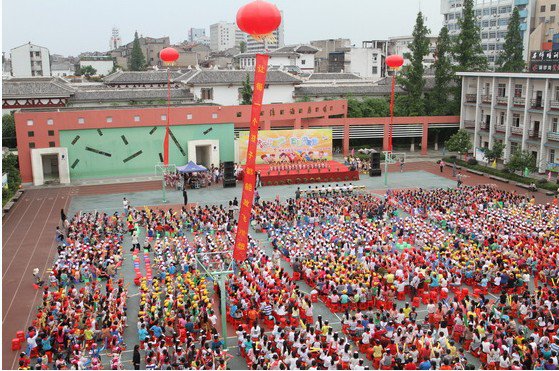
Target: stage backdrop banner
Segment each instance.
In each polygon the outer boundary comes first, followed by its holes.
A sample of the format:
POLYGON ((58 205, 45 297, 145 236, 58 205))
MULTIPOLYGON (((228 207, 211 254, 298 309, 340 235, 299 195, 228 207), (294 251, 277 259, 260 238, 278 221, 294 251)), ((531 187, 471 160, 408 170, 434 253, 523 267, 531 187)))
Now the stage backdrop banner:
MULTIPOLYGON (((325 128, 323 129, 274 130, 260 130, 258 135, 256 164, 268 164, 282 162, 286 162, 322 160, 332 160, 332 128, 325 128)), ((239 132, 238 150, 240 161, 244 161, 246 157, 249 135, 248 131, 239 132)))

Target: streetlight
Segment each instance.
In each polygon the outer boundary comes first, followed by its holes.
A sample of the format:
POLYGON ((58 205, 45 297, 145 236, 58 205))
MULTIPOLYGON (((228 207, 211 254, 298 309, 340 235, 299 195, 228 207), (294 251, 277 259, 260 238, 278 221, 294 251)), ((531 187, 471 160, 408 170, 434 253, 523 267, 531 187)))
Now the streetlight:
POLYGON ((397 70, 402 66, 404 61, 402 56, 398 55, 391 55, 386 58, 385 62, 389 69, 393 71, 391 89, 390 112, 390 117, 388 129, 388 146, 384 152, 385 156, 385 173, 384 180, 385 186, 387 186, 388 164, 391 160, 392 146, 392 132, 394 113, 395 87, 395 79, 397 70))

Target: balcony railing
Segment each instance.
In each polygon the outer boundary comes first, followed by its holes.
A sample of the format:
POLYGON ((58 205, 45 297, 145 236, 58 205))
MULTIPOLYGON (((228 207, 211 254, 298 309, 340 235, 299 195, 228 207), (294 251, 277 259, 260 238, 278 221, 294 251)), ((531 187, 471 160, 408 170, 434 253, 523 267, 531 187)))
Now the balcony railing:
POLYGON ((469 103, 476 103, 476 94, 466 94, 466 102, 469 103))
POLYGON ((557 132, 548 132, 547 135, 548 140, 554 141, 558 141, 559 143, 559 133, 557 132))
POLYGON ((524 106, 526 101, 525 97, 513 97, 513 105, 516 106, 524 106))
POLYGON ((512 126, 511 129, 512 134, 522 135, 523 133, 523 127, 518 127, 512 126))
POLYGON ((483 122, 481 122, 480 127, 481 130, 489 130, 489 123, 483 122))
POLYGON ((550 101, 550 109, 557 110, 559 110, 559 101, 550 101))
POLYGON ((531 99, 531 108, 534 109, 543 109, 543 100, 539 99, 531 99))
POLYGON ((473 120, 464 120, 464 124, 465 128, 475 128, 475 121, 473 120))
POLYGON ((495 125, 495 130, 498 132, 503 132, 503 134, 506 130, 506 129, 505 125, 495 125))
POLYGON ((508 101, 508 97, 497 97, 497 105, 507 105, 508 101))
POLYGON ((492 99, 492 95, 482 95, 482 102, 485 103, 491 103, 492 99))

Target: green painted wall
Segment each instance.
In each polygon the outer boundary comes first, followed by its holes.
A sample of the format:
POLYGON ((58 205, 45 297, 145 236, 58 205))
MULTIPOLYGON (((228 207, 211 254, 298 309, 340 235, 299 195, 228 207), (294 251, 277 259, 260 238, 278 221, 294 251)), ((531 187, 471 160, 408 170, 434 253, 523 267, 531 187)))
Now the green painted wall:
MULTIPOLYGON (((134 175, 153 175, 155 171, 155 165, 161 162, 159 154, 163 152, 164 126, 100 129, 101 135, 97 129, 60 131, 60 146, 68 148, 68 161, 70 165, 70 175, 72 179, 95 178, 134 175)), ((188 162, 188 140, 219 140, 220 154, 220 161, 234 161, 234 124, 196 125, 172 126, 171 131, 184 151, 184 155, 170 136, 169 145, 170 163, 182 166, 188 162), (206 136, 202 132, 212 129, 206 136)))

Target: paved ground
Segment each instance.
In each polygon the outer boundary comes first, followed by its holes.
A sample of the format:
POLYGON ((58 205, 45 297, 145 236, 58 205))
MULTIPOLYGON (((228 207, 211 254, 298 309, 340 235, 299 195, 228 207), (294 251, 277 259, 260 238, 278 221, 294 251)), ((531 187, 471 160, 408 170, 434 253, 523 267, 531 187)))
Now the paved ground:
MULTIPOLYGON (((17 352, 11 352, 11 341, 17 331, 22 330, 29 324, 39 302, 39 292, 32 288, 32 270, 37 267, 43 272, 51 265, 55 255, 54 231, 60 220, 60 211, 63 207, 68 215, 75 212, 96 210, 109 212, 122 211, 122 196, 130 199, 132 205, 137 207, 161 205, 160 182, 150 181, 139 183, 128 183, 31 189, 26 191, 23 196, 2 220, 3 285, 2 290, 3 305, 2 318, 3 349, 2 356, 3 369, 16 367, 17 352)), ((456 182, 452 177, 452 169, 447 169, 441 174, 437 165, 432 162, 410 162, 406 163, 404 172, 400 173, 397 165, 392 165, 388 178, 388 187, 384 187, 384 178, 362 175, 361 180, 352 184, 363 185, 378 194, 383 194, 387 188, 427 188, 455 186, 456 182)), ((241 195, 241 187, 229 188, 214 187, 189 191, 189 202, 204 204, 225 203, 241 195)), ((294 195, 297 185, 265 187, 259 190, 262 199, 272 199, 279 196, 283 200, 294 195)), ((137 316, 135 301, 136 286, 130 285, 129 322, 131 326, 124 335, 130 349, 136 338, 134 327, 137 316)), ((468 173, 463 182, 468 185, 496 183, 503 189, 524 194, 530 192, 518 187, 468 173)), ((320 314, 331 322, 338 331, 341 327, 338 316, 330 312, 321 302, 315 307, 315 317, 320 314)), ((179 191, 167 192, 168 203, 160 207, 179 208, 182 203, 182 195, 179 191)), ((134 274, 130 255, 127 248, 121 275, 130 281, 134 274)), ((239 356, 230 363, 232 368, 246 368, 246 364, 239 356)), ((264 235, 256 233, 255 237, 261 239, 265 250, 271 252, 264 235)), ((553 198, 537 193, 536 198, 538 202, 549 202, 553 198)), ((122 358, 127 362, 125 366, 130 367, 131 352, 127 351, 122 358)), ((300 282, 301 289, 308 292, 311 288, 300 282)), ((236 344, 235 338, 230 338, 230 344, 236 344)), ((125 239, 125 247, 130 246, 130 241, 125 239)), ((236 348, 231 351, 236 355, 236 348)), ((301 188, 309 187, 302 184, 301 188)))

